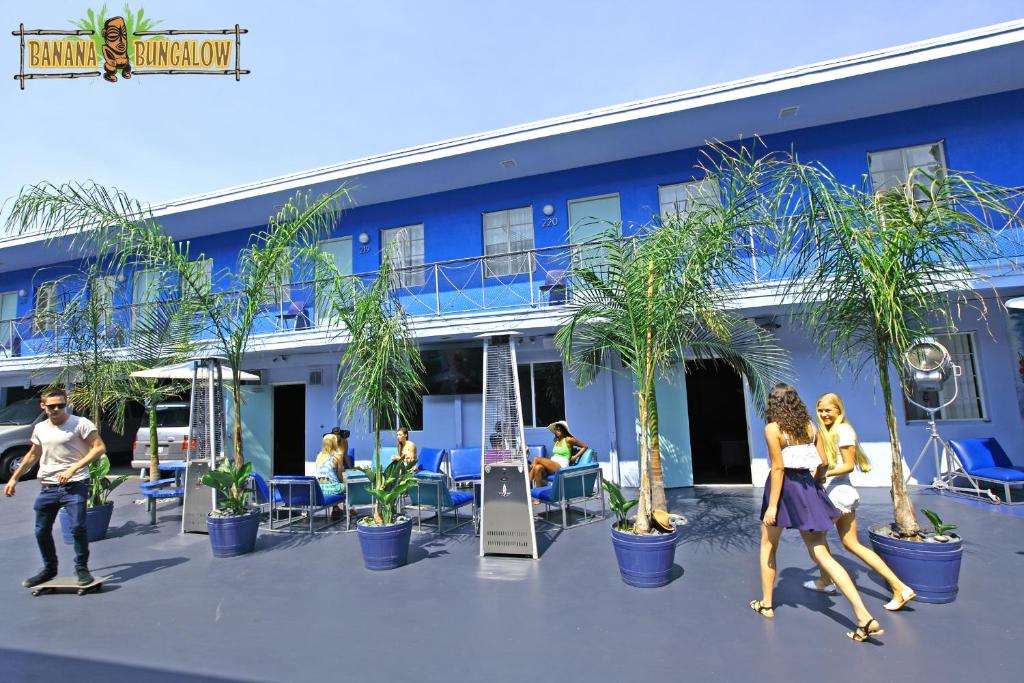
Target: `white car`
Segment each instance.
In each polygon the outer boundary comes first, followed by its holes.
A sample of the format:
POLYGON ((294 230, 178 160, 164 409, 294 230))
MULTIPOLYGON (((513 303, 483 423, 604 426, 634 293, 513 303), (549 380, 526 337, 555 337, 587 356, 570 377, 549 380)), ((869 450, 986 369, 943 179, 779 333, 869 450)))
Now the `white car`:
MULTIPOLYGON (((185 458, 189 419, 190 405, 185 402, 169 402, 156 405, 157 419, 158 454, 159 460, 181 460, 185 458)), ((142 418, 141 425, 136 434, 132 459, 132 467, 144 469, 149 467, 150 459, 150 430, 148 411, 142 418)))

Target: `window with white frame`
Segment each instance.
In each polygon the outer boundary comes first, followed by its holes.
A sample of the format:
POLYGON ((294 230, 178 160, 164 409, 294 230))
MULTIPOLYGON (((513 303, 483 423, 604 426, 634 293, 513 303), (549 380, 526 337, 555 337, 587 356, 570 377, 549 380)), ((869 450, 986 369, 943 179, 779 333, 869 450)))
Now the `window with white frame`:
POLYGON ((34 313, 35 326, 38 331, 51 331, 55 328, 58 308, 58 284, 54 282, 41 283, 36 289, 34 313))
POLYGON ((684 216, 695 206, 721 206, 720 189, 718 181, 715 177, 686 182, 659 186, 659 213, 660 217, 684 216))
POLYGON ((199 277, 194 283, 188 279, 182 280, 180 286, 182 299, 193 299, 210 292, 212 287, 212 281, 213 261, 211 258, 201 257, 195 260, 197 267, 195 273, 190 273, 189 277, 199 277))
POLYGON ((411 287, 422 286, 425 282, 425 273, 422 267, 424 262, 424 245, 423 224, 418 224, 386 229, 381 230, 382 244, 382 260, 387 253, 392 257, 397 286, 402 287, 411 287))
MULTIPOLYGON (((959 390, 955 402, 936 413, 936 419, 949 420, 986 419, 985 409, 980 384, 980 376, 974 333, 958 333, 951 335, 936 335, 935 339, 949 351, 954 364, 960 366, 962 374, 957 379, 959 390)), ((916 402, 929 407, 937 407, 952 398, 954 390, 953 381, 948 381, 941 391, 918 391, 912 396, 916 402)), ((905 400, 907 421, 928 420, 927 412, 905 400)))
POLYGON ((7 355, 14 355, 14 346, 18 337, 16 329, 18 292, 14 291, 0 294, 0 354, 7 355))
POLYGON ((267 304, 280 304, 290 301, 292 276, 291 269, 291 258, 283 260, 279 267, 269 277, 266 283, 264 291, 264 302, 267 304))
POLYGON ((544 427, 556 421, 565 419, 565 407, 562 363, 558 361, 523 364, 518 365, 518 377, 524 427, 544 427))
POLYGON ((533 211, 531 206, 519 208, 482 213, 485 261, 485 276, 490 277, 510 276, 532 272, 530 251, 535 247, 534 236, 533 211))
MULTIPOLYGON (((917 169, 933 176, 941 175, 945 168, 944 146, 942 141, 868 153, 868 163, 872 190, 877 193, 900 186, 907 181, 912 170, 917 169)), ((927 179, 919 174, 915 174, 916 182, 926 183, 927 179)))

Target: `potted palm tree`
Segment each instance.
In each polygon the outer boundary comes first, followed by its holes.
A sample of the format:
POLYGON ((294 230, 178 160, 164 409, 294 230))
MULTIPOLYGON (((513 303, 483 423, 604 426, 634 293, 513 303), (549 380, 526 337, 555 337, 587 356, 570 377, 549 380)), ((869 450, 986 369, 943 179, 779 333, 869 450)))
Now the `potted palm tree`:
MULTIPOLYGON (((108 457, 104 454, 89 465, 89 481, 90 489, 86 512, 86 523, 88 542, 99 541, 106 536, 112 516, 113 502, 109 500, 110 493, 128 479, 128 475, 108 476, 110 465, 108 457)), ((62 507, 59 514, 64 542, 70 545, 74 542, 70 521, 66 509, 62 507)))
POLYGON ((255 549, 260 519, 259 511, 249 506, 250 491, 248 481, 252 471, 252 464, 247 462, 237 468, 232 460, 225 459, 218 468, 204 475, 200 482, 218 491, 217 507, 206 519, 212 551, 215 557, 230 557, 250 553, 255 549))
POLYGON ((954 309, 973 308, 984 321, 988 307, 974 285, 984 277, 977 266, 999 255, 995 239, 999 230, 1019 220, 1014 210, 1019 193, 948 169, 914 169, 902 185, 873 193, 865 180, 859 185, 842 184, 821 164, 804 164, 791 157, 779 163, 778 185, 789 187, 791 212, 779 218, 781 241, 779 252, 787 261, 782 267, 793 276, 782 294, 795 302, 806 329, 839 370, 873 369, 879 384, 891 451, 894 522, 874 526, 869 536, 876 551, 925 602, 949 602, 956 598, 956 583, 936 590, 938 575, 959 575, 948 566, 959 563, 962 550, 959 539, 949 543, 929 543, 920 529, 907 488, 893 393, 893 382, 903 380, 901 356, 917 339, 957 331, 954 309))
POLYGON ((369 480, 368 491, 375 501, 373 516, 358 521, 357 528, 365 564, 368 569, 389 569, 404 565, 407 559, 413 520, 398 516, 397 509, 401 496, 417 483, 415 475, 401 458, 389 464, 381 463, 380 435, 384 416, 397 415, 400 423, 404 423, 411 403, 423 393, 423 363, 415 340, 408 326, 408 318, 394 292, 395 282, 391 253, 385 253, 377 278, 355 296, 338 296, 334 313, 342 322, 348 337, 347 345, 339 366, 337 397, 347 421, 351 421, 359 411, 367 410, 374 435, 374 454, 371 467, 361 468, 369 480))
POLYGON ((699 361, 717 359, 729 365, 748 381, 757 409, 763 411, 766 391, 788 372, 788 361, 771 334, 728 309, 728 302, 750 264, 737 239, 743 226, 756 225, 765 209, 763 198, 738 181, 736 170, 755 175, 762 172, 755 158, 729 156, 706 171, 720 185, 722 198, 691 206, 687 212, 664 217, 660 223, 640 230, 632 240, 622 240, 613 229, 572 268, 572 298, 566 305, 566 317, 554 340, 576 384, 583 386, 593 381, 601 370, 622 371, 634 381, 640 435, 639 452, 639 498, 635 520, 628 530, 618 524, 611 531, 624 582, 638 586, 661 586, 670 580, 677 531, 666 525, 667 505, 661 473, 656 384, 659 378, 672 380, 678 363, 689 357, 699 361))

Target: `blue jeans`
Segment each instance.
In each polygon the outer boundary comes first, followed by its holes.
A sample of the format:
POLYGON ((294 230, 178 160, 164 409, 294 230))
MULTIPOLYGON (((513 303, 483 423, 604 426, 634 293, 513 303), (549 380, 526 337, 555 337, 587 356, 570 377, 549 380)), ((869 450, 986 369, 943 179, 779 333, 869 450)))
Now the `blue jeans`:
POLYGON ((89 552, 86 525, 86 505, 89 493, 89 484, 87 480, 74 482, 61 486, 42 488, 35 501, 34 508, 36 514, 35 533, 38 546, 42 556, 45 568, 57 571, 58 559, 52 533, 52 528, 61 508, 66 508, 74 539, 75 559, 75 570, 88 567, 89 552))

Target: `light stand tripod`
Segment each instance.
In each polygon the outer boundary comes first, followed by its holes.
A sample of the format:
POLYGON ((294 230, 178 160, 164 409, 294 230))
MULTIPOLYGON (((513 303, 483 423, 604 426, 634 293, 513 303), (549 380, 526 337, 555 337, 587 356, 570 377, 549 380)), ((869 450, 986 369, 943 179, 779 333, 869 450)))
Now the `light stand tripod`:
POLYGON ((908 484, 914 472, 928 452, 932 452, 935 469, 935 475, 931 485, 933 488, 948 489, 952 488, 954 468, 954 460, 949 451, 949 447, 938 432, 935 414, 952 404, 957 399, 959 387, 958 379, 962 371, 960 366, 952 365, 952 377, 954 390, 952 397, 940 405, 935 407, 922 405, 915 400, 912 391, 904 384, 903 388, 908 402, 925 411, 928 415, 929 436, 909 471, 906 478, 908 484), (946 472, 942 471, 942 464, 946 464, 946 472))

